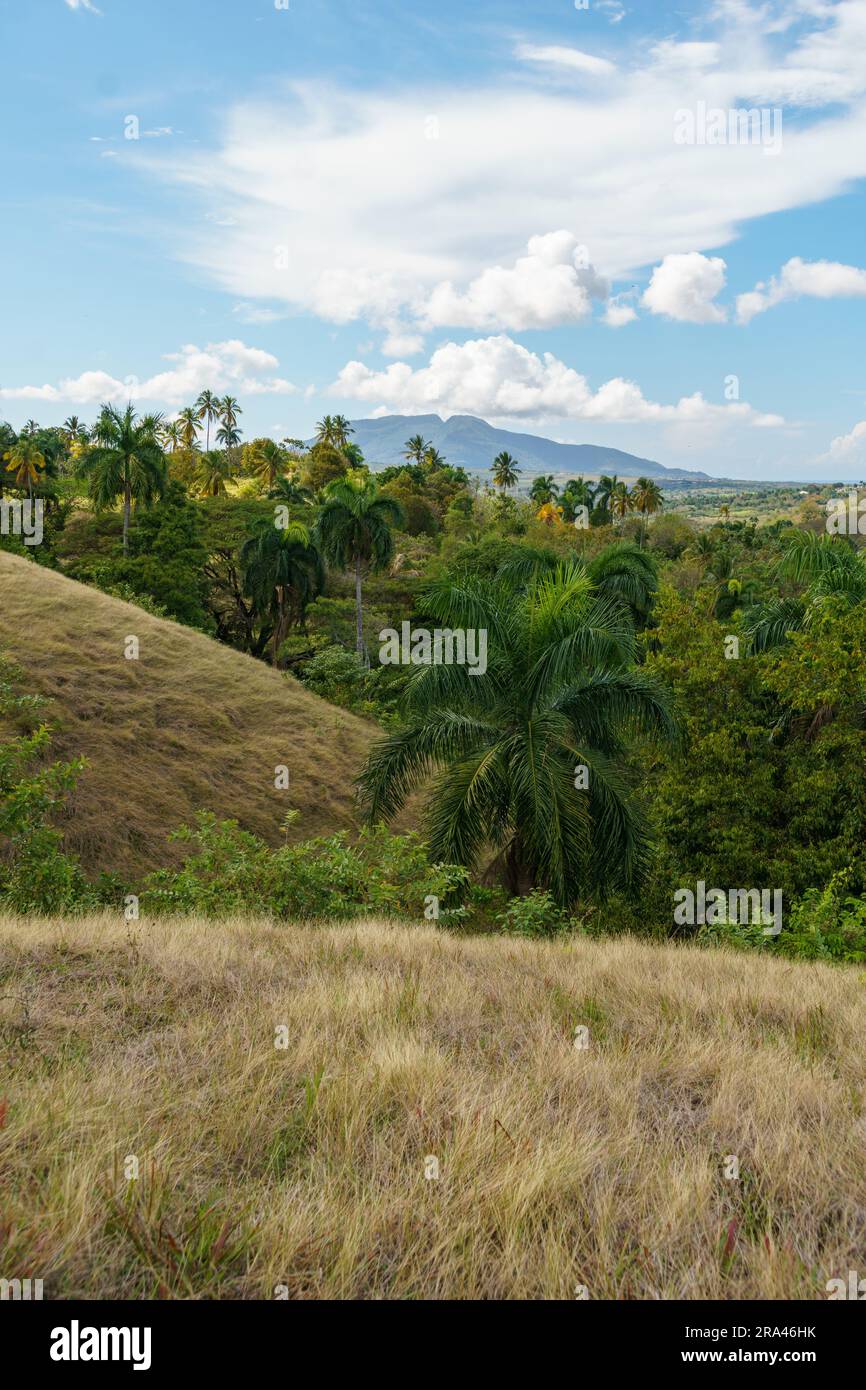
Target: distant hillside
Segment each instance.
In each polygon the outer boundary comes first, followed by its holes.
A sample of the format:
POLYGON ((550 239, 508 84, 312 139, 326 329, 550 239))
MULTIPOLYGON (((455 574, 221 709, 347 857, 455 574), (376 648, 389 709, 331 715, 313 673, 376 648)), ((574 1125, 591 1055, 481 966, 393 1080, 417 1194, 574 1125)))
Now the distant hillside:
POLYGON ((558 443, 540 436, 497 429, 476 416, 456 415, 443 422, 437 414, 417 416, 394 415, 351 421, 354 431, 353 441, 358 443, 371 467, 396 465, 404 461, 405 440, 416 434, 422 434, 452 463, 477 472, 486 472, 497 454, 505 449, 517 457, 525 476, 540 473, 598 476, 603 473, 614 473, 624 477, 650 476, 671 482, 711 482, 706 473, 672 468, 613 448, 589 444, 558 443))
POLYGON ((90 871, 111 870, 134 875, 174 859, 178 851, 167 844, 166 835, 203 808, 232 819, 276 845, 282 838, 281 822, 290 807, 302 811, 292 839, 354 826, 354 782, 376 727, 316 697, 295 680, 204 635, 146 612, 27 560, 0 551, 0 645, 25 671, 23 690, 51 698, 48 714, 60 724, 53 747, 56 757, 86 756, 89 764, 71 800, 71 815, 63 827, 67 843, 90 871), (140 660, 124 659, 124 642, 131 633, 140 639, 140 660), (289 791, 274 789, 275 768, 282 763, 289 768, 289 791))

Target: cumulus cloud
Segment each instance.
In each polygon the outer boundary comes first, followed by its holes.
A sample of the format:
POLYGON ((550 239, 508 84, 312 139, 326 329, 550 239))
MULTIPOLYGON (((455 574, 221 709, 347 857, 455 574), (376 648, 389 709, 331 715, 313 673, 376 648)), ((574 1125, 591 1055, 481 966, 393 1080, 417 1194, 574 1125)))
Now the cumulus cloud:
MULTIPOLYGON (((183 208, 164 229, 171 248, 241 301, 262 300, 344 323, 361 317, 377 327, 426 303, 439 284, 450 283, 467 313, 477 313, 485 269, 514 267, 514 257, 539 233, 566 227, 591 247, 598 274, 614 281, 672 254, 716 254, 748 221, 836 196, 866 172, 866 3, 844 0, 817 12, 800 7, 796 25, 768 39, 768 8, 720 2, 706 19, 706 43, 660 43, 598 82, 558 63, 522 60, 520 82, 511 71, 483 86, 437 83, 416 75, 401 89, 350 89, 311 80, 293 82, 277 95, 243 97, 230 106, 215 149, 151 140, 135 151, 134 170, 172 181, 199 204, 199 217, 183 208), (783 150, 771 169, 760 145, 681 146, 672 139, 677 110, 739 107, 746 99, 751 107, 795 101, 809 105, 809 120, 786 120, 783 150), (550 85, 553 70, 574 79, 550 85)), ((703 298, 703 322, 721 315, 703 298)))
POLYGON ((549 328, 557 324, 579 322, 591 316, 593 299, 604 299, 610 290, 608 284, 589 263, 587 249, 567 229, 529 238, 526 256, 517 259, 512 267, 488 267, 461 292, 449 280, 435 287, 421 315, 425 327, 441 326, 519 330, 549 328))
POLYGON ((695 251, 683 254, 669 254, 653 271, 650 283, 642 297, 642 304, 652 312, 681 322, 702 323, 723 323, 726 319, 726 311, 713 301, 725 284, 726 263, 721 257, 708 257, 695 251))
POLYGON ((85 10, 97 14, 101 13, 92 2, 92 0, 65 0, 67 7, 73 10, 85 10))
POLYGON ((241 340, 236 339, 208 345, 203 349, 187 344, 178 352, 165 355, 165 360, 172 364, 168 369, 144 379, 131 375, 121 380, 101 370, 88 370, 75 377, 64 378, 56 385, 8 387, 0 388, 0 399, 26 399, 94 404, 104 401, 144 400, 176 405, 193 400, 205 386, 217 391, 229 391, 251 395, 296 393, 298 388, 283 378, 267 375, 279 365, 278 359, 264 350, 246 346, 241 340))
POLYGON ((857 423, 848 434, 836 437, 832 440, 828 451, 819 457, 819 462, 832 462, 836 461, 848 463, 862 461, 866 462, 866 420, 857 423))
POLYGON ((866 270, 842 263, 823 260, 809 263, 795 256, 784 264, 780 272, 767 283, 760 281, 753 291, 739 295, 736 302, 737 318, 740 323, 748 323, 753 317, 786 300, 803 296, 825 299, 841 297, 866 297, 866 270))
POLYGON ((627 292, 621 295, 615 296, 608 300, 603 316, 603 320, 606 325, 613 328, 621 327, 636 320, 638 316, 636 311, 630 302, 631 292, 627 292))
POLYGON ((537 355, 504 334, 460 343, 449 342, 435 350, 426 366, 417 369, 402 361, 376 371, 359 361, 348 362, 331 388, 335 394, 374 405, 373 415, 387 413, 464 413, 496 418, 541 418, 630 423, 656 422, 692 424, 727 420, 759 426, 773 426, 785 423, 780 416, 761 414, 745 403, 713 404, 697 393, 668 405, 647 400, 638 385, 622 378, 612 378, 593 391, 586 378, 549 352, 537 355))

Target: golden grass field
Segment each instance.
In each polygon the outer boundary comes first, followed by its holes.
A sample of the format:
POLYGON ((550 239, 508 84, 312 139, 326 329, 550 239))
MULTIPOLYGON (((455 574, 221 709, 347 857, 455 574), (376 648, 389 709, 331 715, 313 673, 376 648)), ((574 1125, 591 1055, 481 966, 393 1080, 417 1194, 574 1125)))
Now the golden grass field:
POLYGON ((79 855, 87 871, 111 870, 138 881, 144 870, 174 862, 178 854, 165 837, 202 808, 237 820, 275 845, 281 838, 280 824, 290 806, 302 812, 291 836, 300 838, 354 826, 354 782, 376 728, 318 698, 295 680, 184 626, 151 616, 138 608, 27 560, 0 551, 0 644, 24 669, 23 692, 45 695, 51 702, 46 714, 59 722, 53 749, 56 758, 86 757, 89 762, 62 821, 66 848, 79 855), (128 635, 139 636, 140 659, 126 660, 123 646, 128 635), (275 767, 289 768, 289 791, 274 789, 275 767))
POLYGON ((48 1297, 573 1299, 582 1284, 592 1299, 825 1298, 825 1281, 862 1267, 866 1240, 866 1001, 863 972, 624 939, 553 944, 450 936, 425 925, 276 926, 264 921, 159 920, 127 924, 110 915, 86 920, 0 920, 0 1274, 43 1278, 48 1297), (727 1154, 739 1158, 739 1180, 722 1176, 727 1154), (438 1159, 439 1179, 425 1179, 426 1158, 438 1159), (125 1180, 124 1163, 138 1160, 138 1179, 125 1180), (580 1026, 589 1029, 587 1049, 573 1045, 580 1026))

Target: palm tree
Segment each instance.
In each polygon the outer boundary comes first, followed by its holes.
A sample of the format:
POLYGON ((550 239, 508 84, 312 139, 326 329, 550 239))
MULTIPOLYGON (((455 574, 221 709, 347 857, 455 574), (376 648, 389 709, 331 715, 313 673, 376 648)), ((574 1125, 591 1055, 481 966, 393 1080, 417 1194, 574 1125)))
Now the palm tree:
POLYGON ((338 414, 332 419, 333 429, 333 443, 335 447, 342 450, 349 444, 349 435, 355 432, 349 421, 343 414, 338 414))
POLYGON ((446 466, 447 461, 443 455, 432 444, 428 444, 423 459, 423 465, 430 471, 446 466))
POLYGON ((222 444, 225 449, 227 456, 234 449, 239 446, 241 437, 240 430, 234 426, 222 423, 216 433, 216 439, 218 443, 222 444))
POLYGON ((530 500, 540 507, 551 504, 559 493, 559 488, 554 479, 554 475, 538 475, 534 480, 530 489, 530 500))
POLYGON ((607 514, 611 514, 611 500, 618 483, 617 474, 611 475, 601 475, 598 484, 595 494, 595 505, 607 514))
POLYGON ((316 537, 325 558, 339 569, 354 568, 356 607, 356 651, 361 658, 364 653, 362 593, 362 577, 365 571, 382 569, 392 559, 394 546, 391 528, 401 526, 405 520, 402 506, 394 499, 380 493, 373 479, 355 476, 333 481, 325 490, 325 500, 317 524, 316 537))
POLYGON ((625 482, 617 481, 609 499, 609 509, 612 515, 623 521, 633 506, 633 500, 625 482))
POLYGON ((257 440, 244 449, 245 463, 251 472, 271 489, 275 486, 276 480, 285 471, 286 461, 284 452, 273 440, 266 438, 257 440))
POLYGON ((433 447, 430 443, 424 440, 422 435, 416 434, 405 442, 403 456, 407 459, 419 465, 423 463, 427 452, 433 447))
POLYGON ((784 550, 777 567, 780 578, 805 585, 803 598, 778 597, 768 602, 752 604, 745 612, 743 624, 755 651, 764 651, 785 641, 788 632, 809 628, 833 600, 850 607, 866 603, 866 549, 855 550, 845 539, 792 529, 783 539, 784 550))
POLYGON ((426 811, 426 830, 432 861, 475 866, 488 845, 496 852, 488 870, 501 866, 512 893, 545 887, 563 907, 572 906, 580 895, 638 884, 649 862, 649 836, 630 795, 624 769, 629 735, 640 734, 674 740, 675 730, 666 694, 646 672, 635 668, 635 641, 630 619, 619 599, 599 596, 584 566, 575 561, 534 577, 525 588, 500 577, 472 576, 458 583, 446 578, 430 586, 422 597, 424 611, 442 628, 483 630, 487 635, 486 674, 473 676, 466 665, 429 664, 412 672, 408 690, 408 724, 375 744, 360 780, 361 796, 370 821, 395 816, 413 790, 435 776, 426 811), (579 765, 589 770, 586 788, 575 775, 579 765))
POLYGON ((177 419, 162 423, 160 438, 163 445, 170 444, 172 453, 181 445, 181 422, 177 419))
POLYGON ((226 495, 227 491, 226 483, 232 473, 229 454, 217 450, 209 451, 200 454, 196 475, 196 481, 203 496, 215 496, 226 495))
POLYGON ((503 490, 513 488, 516 484, 521 470, 516 459, 508 451, 502 451, 495 458, 491 468, 495 486, 503 490))
POLYGON ((163 492, 166 481, 165 459, 158 442, 159 416, 147 416, 137 420, 131 402, 122 414, 116 406, 104 405, 94 430, 95 444, 82 462, 82 471, 88 478, 90 496, 97 508, 113 505, 120 496, 123 502, 123 554, 128 555, 128 533, 132 498, 147 505, 163 492))
MULTIPOLYGON (((621 603, 627 607, 636 626, 642 626, 649 615, 658 586, 658 570, 652 556, 633 543, 617 540, 603 548, 590 562, 584 562, 587 573, 600 598, 621 603)), ((525 589, 544 575, 555 571, 560 562, 552 551, 523 545, 517 557, 503 563, 497 572, 497 576, 517 588, 525 589)))
POLYGON ((46 460, 33 437, 22 433, 18 440, 2 455, 7 464, 6 471, 15 475, 14 480, 15 486, 21 489, 26 488, 31 502, 33 495, 33 489, 46 467, 46 460))
POLYGON ((660 486, 652 479, 640 476, 633 486, 631 495, 634 508, 643 515, 643 523, 640 543, 642 547, 645 541, 649 515, 659 511, 663 506, 663 496, 660 486))
POLYGON ((311 491, 299 483, 295 477, 283 475, 276 478, 268 493, 269 498, 282 502, 287 505, 311 505, 313 499, 311 491))
POLYGON ((336 427, 334 417, 327 413, 316 426, 315 442, 321 444, 327 444, 335 448, 336 427))
POLYGON ((83 424, 76 415, 70 415, 63 423, 62 428, 67 445, 81 438, 85 432, 83 424))
POLYGON ((198 419, 206 421, 206 451, 209 450, 209 435, 211 423, 219 418, 219 400, 209 389, 203 389, 196 402, 196 408, 198 419))
POLYGON ((585 507, 587 516, 591 513, 594 503, 594 489, 581 476, 576 479, 570 479, 563 488, 560 497, 564 519, 568 522, 574 522, 578 507, 585 507))
POLYGON ((262 521, 242 546, 240 558, 244 592, 252 600, 256 612, 262 616, 269 614, 273 622, 272 645, 272 663, 278 665, 279 649, 293 620, 302 621, 307 604, 324 586, 324 573, 320 553, 310 542, 310 536, 306 527, 295 521, 280 531, 269 521, 262 521))
POLYGON ((195 407, 187 407, 179 412, 178 419, 179 432, 182 445, 187 449, 194 450, 198 447, 197 441, 199 429, 199 417, 195 407))

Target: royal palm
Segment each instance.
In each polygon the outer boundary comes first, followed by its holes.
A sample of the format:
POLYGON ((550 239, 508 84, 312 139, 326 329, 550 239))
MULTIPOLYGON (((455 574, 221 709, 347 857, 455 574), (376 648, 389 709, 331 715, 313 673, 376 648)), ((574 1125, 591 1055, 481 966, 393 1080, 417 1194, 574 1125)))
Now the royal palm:
POLYGON ((138 420, 130 403, 123 412, 111 405, 104 406, 94 429, 95 443, 83 460, 82 470, 88 480, 90 498, 98 508, 113 505, 120 497, 123 507, 123 554, 127 555, 130 513, 132 500, 149 505, 164 489, 166 478, 165 459, 158 442, 158 433, 161 422, 159 416, 146 416, 138 420))
POLYGON ((372 479, 357 476, 334 480, 325 490, 325 499, 317 524, 316 537, 325 559, 339 569, 353 569, 355 578, 356 622, 356 647, 359 657, 364 653, 362 592, 364 572, 380 569, 392 559, 394 544, 391 528, 402 524, 404 517, 401 506, 395 500, 380 493, 372 479))

